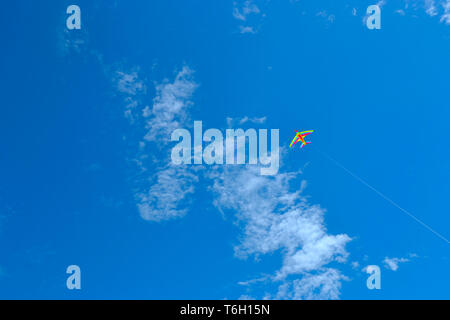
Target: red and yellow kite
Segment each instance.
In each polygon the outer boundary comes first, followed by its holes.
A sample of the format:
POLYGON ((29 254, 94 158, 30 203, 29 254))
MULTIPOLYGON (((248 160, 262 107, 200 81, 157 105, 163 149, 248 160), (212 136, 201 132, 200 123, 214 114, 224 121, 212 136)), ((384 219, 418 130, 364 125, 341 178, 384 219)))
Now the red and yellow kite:
POLYGON ((291 148, 293 146, 299 141, 303 142, 302 143, 301 148, 303 148, 306 144, 310 144, 312 142, 306 142, 304 139, 304 137, 314 132, 314 130, 310 130, 306 131, 298 132, 295 129, 296 134, 289 147, 291 148))

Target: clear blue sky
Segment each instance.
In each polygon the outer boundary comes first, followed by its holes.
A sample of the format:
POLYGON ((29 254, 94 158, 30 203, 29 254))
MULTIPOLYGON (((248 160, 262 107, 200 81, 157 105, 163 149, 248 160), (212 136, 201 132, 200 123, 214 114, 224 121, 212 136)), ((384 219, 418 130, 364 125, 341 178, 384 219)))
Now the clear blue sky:
POLYGON ((125 299, 323 298, 328 299, 449 299, 450 245, 323 156, 331 157, 446 238, 450 238, 450 221, 448 201, 450 171, 449 150, 450 1, 382 1, 382 30, 368 30, 363 22, 366 8, 376 1, 261 1, 185 1, 163 0, 141 1, 16 1, 4 3, 0 15, 1 50, 0 185, 0 298, 125 299), (261 177, 247 166, 170 166, 169 155, 173 143, 168 142, 171 128, 188 128, 199 119, 205 128, 227 129, 227 117, 232 127, 280 129, 281 164, 277 177, 261 177), (66 289, 66 267, 75 263, 82 270, 82 290, 66 289), (81 6, 81 30, 66 30, 66 7, 72 3, 81 6), (365 266, 380 265, 382 290, 367 290, 365 266), (316 130, 306 148, 288 149, 295 130, 316 130))

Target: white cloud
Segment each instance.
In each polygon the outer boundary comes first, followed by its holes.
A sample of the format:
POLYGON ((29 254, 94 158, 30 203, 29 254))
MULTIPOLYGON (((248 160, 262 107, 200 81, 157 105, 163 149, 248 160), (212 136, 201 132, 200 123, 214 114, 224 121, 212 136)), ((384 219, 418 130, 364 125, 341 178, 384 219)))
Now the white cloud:
MULTIPOLYGON (((343 234, 335 236, 326 235, 318 226, 310 223, 303 223, 303 217, 298 219, 297 223, 299 228, 304 228, 304 230, 297 232, 304 233, 308 238, 302 241, 302 248, 297 250, 294 254, 285 256, 283 267, 277 275, 278 278, 283 278, 291 274, 299 274, 303 272, 316 270, 333 261, 344 262, 348 255, 345 246, 350 240, 350 239, 347 235, 343 234), (306 228, 310 227, 317 230, 311 231, 306 228)), ((285 222, 289 223, 290 221, 285 222)))
POLYGON ((252 14, 259 14, 260 10, 258 6, 251 0, 246 0, 241 4, 237 2, 233 2, 233 17, 238 20, 242 21, 246 21, 248 16, 252 14))
POLYGON ((450 0, 446 0, 446 2, 444 3, 442 3, 443 9, 444 7, 444 12, 440 19, 440 22, 444 22, 445 24, 450 25, 450 0))
POLYGON ((146 88, 142 80, 140 80, 136 71, 130 73, 126 73, 119 71, 117 71, 117 88, 119 92, 134 96, 135 95, 146 88))
POLYGON ((271 279, 276 283, 281 283, 277 297, 309 298, 318 295, 325 299, 334 299, 339 296, 340 282, 344 278, 338 270, 325 267, 331 261, 344 262, 348 255, 345 246, 351 239, 345 234, 333 236, 328 234, 323 221, 324 210, 318 206, 309 205, 301 194, 304 188, 298 188, 294 191, 290 191, 290 183, 298 177, 299 173, 280 173, 275 177, 260 176, 258 168, 249 166, 244 168, 226 167, 211 176, 215 180, 212 189, 216 195, 215 204, 221 211, 231 209, 236 215, 238 222, 243 228, 243 236, 240 244, 235 247, 236 256, 244 258, 250 255, 257 255, 281 251, 283 258, 281 268, 272 275, 271 279), (283 287, 291 287, 291 291, 281 294, 283 287), (293 275, 295 280, 290 279, 293 275))
POLYGON ((315 15, 323 18, 330 23, 333 23, 335 20, 335 16, 334 14, 330 14, 325 10, 321 11, 320 11, 315 15))
POLYGON ((404 257, 396 258, 397 257, 392 258, 386 257, 385 258, 383 261, 385 268, 389 269, 393 271, 394 271, 398 270, 399 266, 400 263, 404 263, 409 262, 414 258, 418 258, 418 255, 414 253, 410 253, 409 255, 408 253, 408 258, 404 257))
POLYGON ((264 276, 259 278, 243 281, 238 282, 239 285, 244 286, 248 286, 259 282, 263 282, 267 281, 270 277, 267 275, 264 276))
POLYGON ((172 83, 167 80, 156 86, 156 96, 153 101, 153 106, 150 110, 145 108, 143 114, 146 119, 147 134, 145 136, 145 140, 152 141, 169 142, 172 131, 178 128, 182 128, 186 125, 188 118, 188 110, 192 103, 191 98, 195 90, 198 86, 193 79, 193 70, 186 66, 178 73, 172 83))
POLYGON ((343 276, 341 272, 336 269, 331 268, 327 268, 314 274, 307 274, 300 279, 297 279, 280 286, 276 299, 312 300, 339 299, 340 295, 340 290, 342 285, 342 281, 348 281, 347 277, 343 276))
MULTIPOLYGON (((198 180, 191 167, 172 165, 168 157, 155 161, 159 168, 148 179, 143 181, 136 195, 138 202, 138 207, 141 217, 146 220, 159 221, 171 219, 185 215, 187 211, 186 202, 186 195, 194 193, 194 185, 198 180)), ((170 140, 170 135, 174 129, 186 127, 188 119, 188 109, 192 104, 191 97, 198 86, 193 79, 193 70, 185 65, 177 74, 172 82, 166 79, 161 83, 156 85, 156 95, 154 99, 152 108, 147 106, 143 109, 141 114, 145 122, 146 133, 144 137, 145 141, 153 142, 160 148, 167 149, 167 144, 170 140)), ((142 152, 148 151, 145 147, 145 142, 141 141, 142 152)), ((143 155, 142 160, 145 160, 147 155, 143 155)), ((145 171, 148 171, 144 164, 145 171)))
POLYGON ((242 125, 248 123, 258 124, 263 124, 266 122, 267 118, 268 117, 251 117, 246 116, 242 117, 234 118, 228 117, 226 118, 227 126, 230 128, 234 127, 236 125, 242 125))
POLYGON ((127 72, 121 71, 116 71, 114 75, 113 81, 116 87, 116 90, 123 95, 123 98, 125 103, 124 114, 127 119, 133 124, 137 116, 135 113, 139 106, 140 102, 141 95, 146 93, 146 86, 143 80, 139 79, 138 71, 127 72))
POLYGON ((246 17, 242 14, 240 12, 238 8, 234 7, 233 10, 233 17, 238 20, 245 21, 246 19, 246 17))
POLYGON ((260 9, 253 0, 246 0, 244 1, 237 1, 233 2, 233 17, 241 23, 239 29, 241 34, 249 33, 253 34, 257 31, 255 26, 260 18, 266 15, 262 14, 260 9))
POLYGON ((156 95, 153 100, 153 106, 143 106, 142 102, 146 93, 145 81, 140 78, 137 71, 129 72, 119 71, 115 73, 116 90, 124 96, 125 108, 124 115, 129 119, 135 131, 141 134, 139 143, 137 144, 133 161, 137 166, 139 172, 135 179, 136 189, 135 195, 139 212, 143 219, 153 221, 161 221, 183 216, 187 211, 186 196, 194 192, 194 185, 198 180, 191 167, 179 166, 172 165, 170 161, 168 143, 170 139, 170 135, 174 129, 186 127, 188 118, 188 110, 192 103, 191 98, 197 86, 193 79, 193 72, 189 67, 185 66, 176 74, 175 79, 171 82, 167 79, 156 85, 156 95), (155 147, 159 149, 159 154, 168 154, 160 158, 150 158, 151 152, 150 147, 155 147))
POLYGON ((385 260, 384 258, 383 262, 386 268, 391 270, 394 271, 398 270, 399 266, 399 263, 405 263, 410 261, 409 259, 405 258, 391 258, 385 257, 385 260))
POLYGON ((386 5, 386 1, 385 0, 382 0, 378 1, 377 5, 381 8, 385 5, 386 5))
MULTIPOLYGON (((404 0, 404 9, 395 10, 395 13, 404 16, 411 10, 415 11, 422 7, 425 10, 426 14, 432 17, 436 16, 440 16, 440 22, 445 24, 450 25, 450 0, 438 0, 440 1, 432 0, 416 0, 412 2, 412 4, 410 0, 404 0), (442 6, 443 12, 441 9, 442 6)), ((376 4, 381 8, 386 5, 387 1, 381 0, 376 4)), ((366 24, 367 14, 363 18, 363 24, 366 24)), ((356 10, 357 9, 353 8, 352 13, 354 15, 356 15, 356 10)), ((324 16, 322 11, 320 16, 324 16)))
POLYGON ((157 171, 156 176, 153 183, 147 188, 149 190, 138 192, 137 197, 139 200, 138 207, 141 217, 146 220, 155 221, 168 220, 174 218, 183 216, 187 210, 187 206, 181 204, 187 195, 194 192, 194 188, 193 183, 198 181, 197 176, 190 171, 184 166, 175 166, 170 164, 166 167, 157 171))
POLYGON ((427 14, 431 16, 434 16, 438 14, 437 9, 435 5, 435 1, 433 0, 425 0, 425 9, 427 14))
MULTIPOLYGON (((450 25, 450 0, 444 0, 440 1, 432 0, 423 0, 423 7, 425 10, 426 14, 432 17, 440 15, 440 22, 445 24, 450 25), (441 6, 443 10, 443 13, 440 9, 441 6), (440 7, 436 4, 440 3, 440 7)), ((405 8, 409 8, 408 2, 406 2, 405 8)), ((415 4, 414 3, 413 8, 415 8, 415 4)))
POLYGON ((240 28, 240 33, 243 34, 249 33, 251 34, 255 34, 256 32, 254 28, 250 26, 242 26, 238 27, 240 28))

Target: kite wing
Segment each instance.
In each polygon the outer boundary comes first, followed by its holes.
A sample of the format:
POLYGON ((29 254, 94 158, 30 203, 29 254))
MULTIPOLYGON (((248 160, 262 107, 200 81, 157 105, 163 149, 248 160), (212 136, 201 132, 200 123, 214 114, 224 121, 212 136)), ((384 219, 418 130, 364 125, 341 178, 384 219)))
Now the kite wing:
POLYGON ((289 147, 291 147, 296 144, 299 140, 299 137, 297 133, 296 135, 293 139, 289 147))
POLYGON ((313 132, 309 132, 301 134, 302 137, 304 137, 309 135, 313 132))
POLYGON ((314 130, 308 130, 306 131, 300 132, 301 135, 304 136, 308 135, 314 132, 314 130))

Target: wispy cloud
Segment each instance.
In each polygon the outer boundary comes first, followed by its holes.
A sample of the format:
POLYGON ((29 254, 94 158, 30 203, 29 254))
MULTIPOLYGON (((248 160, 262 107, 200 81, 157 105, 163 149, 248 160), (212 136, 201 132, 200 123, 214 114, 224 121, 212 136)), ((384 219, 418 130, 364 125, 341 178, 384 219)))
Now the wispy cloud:
POLYGON ((348 281, 349 279, 343 275, 339 270, 331 268, 326 268, 314 274, 305 274, 301 279, 297 279, 284 284, 280 287, 276 297, 277 299, 312 300, 321 300, 330 299, 334 300, 339 299, 342 285, 342 281, 348 281))
MULTIPOLYGON (((156 221, 166 220, 183 216, 187 211, 186 195, 194 193, 194 183, 198 181, 197 176, 192 173, 192 167, 176 166, 171 164, 169 157, 164 157, 152 164, 158 167, 147 180, 142 181, 136 196, 138 200, 138 207, 141 217, 147 220, 156 221)), ((186 126, 189 118, 188 110, 193 103, 190 99, 198 85, 193 79, 193 70, 185 65, 176 75, 173 81, 166 79, 155 86, 156 93, 152 107, 145 107, 142 111, 142 116, 144 120, 146 133, 140 146, 145 146, 145 142, 150 142, 163 149, 167 149, 172 131, 178 128, 186 126)), ((145 160, 148 155, 144 154, 141 160, 145 160)), ((152 172, 144 166, 145 172, 152 172)), ((142 147, 144 151, 149 149, 142 147)), ((163 150, 159 151, 164 154, 163 150)))
POLYGON ((257 168, 248 166, 244 168, 233 168, 227 167, 213 174, 215 181, 212 189, 216 196, 214 203, 220 211, 231 210, 236 215, 238 223, 243 227, 243 236, 240 244, 235 247, 236 256, 243 258, 253 255, 257 256, 280 251, 283 256, 283 264, 271 277, 271 281, 279 284, 278 292, 269 296, 273 298, 311 298, 336 299, 339 295, 341 282, 345 277, 336 269, 326 267, 331 261, 344 262, 348 255, 345 246, 351 239, 346 234, 334 235, 328 234, 323 221, 325 210, 318 206, 308 204, 302 193, 306 183, 302 182, 300 187, 291 192, 290 183, 298 178, 300 173, 279 173, 276 177, 260 176, 257 168), (285 290, 288 286, 291 290, 285 290))
POLYGON ((377 3, 377 4, 381 9, 385 4, 386 6, 387 1, 386 3, 386 0, 379 0, 377 3))
POLYGON ((440 22, 444 22, 445 24, 450 25, 450 0, 446 0, 446 2, 442 4, 444 11, 440 19, 440 22))
POLYGON ((137 132, 142 132, 133 160, 137 167, 139 172, 135 179, 136 188, 135 195, 139 212, 143 219, 151 221, 161 221, 183 216, 187 211, 186 196, 194 192, 194 184, 199 180, 190 167, 176 166, 171 164, 169 154, 170 135, 174 129, 185 127, 189 118, 188 110, 193 103, 191 99, 194 92, 198 85, 193 79, 193 70, 186 66, 177 72, 173 81, 167 79, 155 84, 155 94, 152 107, 143 105, 143 99, 147 92, 147 86, 136 70, 131 72, 117 71, 114 80, 117 91, 124 96, 124 113, 137 132), (159 158, 149 158, 152 149, 156 148, 163 156, 159 158))
POLYGON ((326 11, 327 10, 322 10, 317 13, 316 16, 320 17, 324 19, 329 23, 333 23, 334 22, 336 18, 334 14, 331 14, 326 11))
POLYGON ((159 141, 168 142, 172 131, 178 128, 185 126, 189 118, 188 113, 190 106, 193 104, 191 100, 193 94, 198 85, 193 79, 193 70, 185 65, 177 74, 173 82, 166 80, 156 86, 156 96, 153 101, 153 107, 145 109, 143 115, 146 119, 146 126, 148 131, 145 136, 145 140, 150 141, 159 141))
POLYGON ((113 81, 115 84, 117 91, 123 95, 125 104, 124 113, 125 116, 132 124, 139 115, 135 115, 139 110, 141 95, 145 95, 146 91, 146 86, 143 80, 139 76, 139 72, 135 70, 127 72, 121 71, 116 71, 113 81))
POLYGON ((239 117, 235 118, 229 117, 226 118, 227 125, 230 129, 231 128, 236 125, 242 125, 248 123, 258 124, 262 124, 266 122, 267 118, 268 117, 251 117, 245 116, 243 117, 239 117))
POLYGON ((434 0, 421 0, 417 2, 413 2, 411 7, 409 1, 405 1, 405 10, 408 9, 417 10, 422 8, 425 10, 426 14, 432 17, 437 16, 439 17, 439 21, 448 25, 450 25, 450 0, 442 0, 438 1, 434 0))
POLYGON ((119 92, 134 96, 145 89, 145 86, 142 80, 139 79, 138 74, 136 71, 134 71, 130 73, 126 73, 121 71, 117 71, 117 88, 119 92))
POLYGON ((254 27, 248 26, 239 26, 240 32, 242 34, 251 33, 249 34, 254 34, 256 33, 256 29, 255 31, 254 27))
POLYGON ((77 30, 69 30, 65 27, 59 34, 59 47, 60 51, 63 55, 76 54, 87 53, 87 45, 89 41, 89 35, 85 29, 77 30))
POLYGON ((254 14, 259 14, 260 10, 258 6, 251 0, 247 0, 242 3, 236 2, 233 3, 233 17, 238 20, 242 21, 246 21, 248 16, 254 14))
POLYGON ((438 13, 435 2, 434 0, 425 0, 425 9, 427 14, 431 16, 434 16, 438 14, 438 13))
POLYGON ((261 11, 260 7, 256 4, 254 0, 247 0, 243 1, 237 1, 233 2, 233 17, 238 20, 240 24, 239 29, 241 34, 250 33, 252 34, 257 32, 257 26, 261 18, 265 16, 261 11))
POLYGON ((184 166, 175 166, 170 164, 164 168, 157 170, 155 177, 150 185, 146 190, 142 191, 137 194, 138 202, 138 207, 141 217, 146 220, 155 221, 167 220, 185 215, 188 207, 188 203, 183 203, 187 195, 194 192, 193 182, 198 182, 198 177, 184 166))

